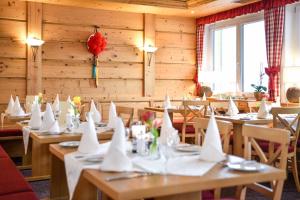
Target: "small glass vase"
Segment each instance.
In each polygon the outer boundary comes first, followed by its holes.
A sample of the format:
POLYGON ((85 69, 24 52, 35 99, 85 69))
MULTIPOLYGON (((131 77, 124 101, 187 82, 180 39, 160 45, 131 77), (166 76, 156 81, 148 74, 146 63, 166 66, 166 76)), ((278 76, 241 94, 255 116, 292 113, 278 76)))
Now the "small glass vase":
POLYGON ((153 137, 149 147, 149 158, 153 160, 159 159, 160 156, 159 151, 159 144, 157 138, 158 137, 153 137))
POLYGON ((78 129, 80 125, 80 115, 77 115, 73 117, 73 124, 75 129, 78 129))

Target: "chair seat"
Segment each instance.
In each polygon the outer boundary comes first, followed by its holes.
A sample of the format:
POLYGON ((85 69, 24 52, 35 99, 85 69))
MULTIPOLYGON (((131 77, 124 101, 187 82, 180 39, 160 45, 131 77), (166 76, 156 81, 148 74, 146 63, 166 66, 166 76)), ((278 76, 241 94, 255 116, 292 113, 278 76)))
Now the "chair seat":
MULTIPOLYGON (((265 141, 259 141, 258 143, 261 148, 264 152, 268 152, 269 150, 269 142, 265 141)), ((289 145, 288 149, 288 153, 290 153, 294 151, 294 147, 290 145, 289 145)), ((279 148, 279 144, 275 144, 274 147, 274 148, 276 152, 277 148, 279 148)))
MULTIPOLYGON (((173 127, 181 133, 182 131, 183 124, 183 120, 179 119, 175 119, 173 122, 173 127)), ((195 133, 195 130, 193 125, 187 125, 186 128, 186 132, 187 134, 194 133, 195 133)))
POLYGON ((4 137, 17 136, 22 136, 22 130, 18 129, 1 129, 0 132, 0 137, 4 137))
MULTIPOLYGON (((216 199, 214 197, 214 191, 212 190, 204 190, 206 191, 202 191, 202 200, 212 200, 216 199)), ((237 200, 234 198, 222 198, 219 200, 237 200)))
MULTIPOLYGON (((7 157, 8 158, 0 158, 0 195, 7 195, 12 193, 25 192, 32 192, 32 190, 31 186, 27 183, 22 175, 11 160, 7 157)), ((28 199, 26 198, 19 198, 22 199, 28 199)))
POLYGON ((20 193, 15 193, 3 195, 0 195, 0 200, 23 200, 21 199, 26 200, 38 200, 38 199, 34 192, 18 192, 20 193))

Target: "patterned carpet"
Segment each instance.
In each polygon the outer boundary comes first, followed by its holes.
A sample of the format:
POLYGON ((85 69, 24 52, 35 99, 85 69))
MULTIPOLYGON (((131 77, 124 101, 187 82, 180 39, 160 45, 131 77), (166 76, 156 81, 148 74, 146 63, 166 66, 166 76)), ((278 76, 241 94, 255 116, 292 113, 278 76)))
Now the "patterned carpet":
MULTIPOLYGON (((289 173, 288 178, 285 182, 284 189, 282 197, 282 200, 300 200, 300 193, 296 191, 292 175, 290 174, 289 173)), ((48 181, 40 181, 30 182, 34 190, 40 199, 43 199, 49 197, 49 195, 50 181, 46 180, 48 181)), ((264 197, 255 192, 248 190, 247 191, 247 200, 265 200, 268 199, 264 197)), ((232 197, 234 196, 235 188, 224 188, 226 189, 222 189, 222 197, 232 197)), ((23 170, 22 172, 24 176, 30 176, 31 172, 30 170, 23 170)))

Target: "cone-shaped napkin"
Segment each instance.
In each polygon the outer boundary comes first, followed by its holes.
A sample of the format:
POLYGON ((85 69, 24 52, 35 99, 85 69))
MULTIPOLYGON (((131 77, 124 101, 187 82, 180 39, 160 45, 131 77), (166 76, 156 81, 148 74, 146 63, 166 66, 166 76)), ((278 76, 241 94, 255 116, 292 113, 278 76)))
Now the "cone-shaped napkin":
POLYGON ((28 125, 32 128, 30 129, 35 129, 37 130, 41 128, 42 121, 41 116, 41 112, 40 107, 38 103, 35 103, 33 106, 32 114, 28 125))
POLYGON ((259 118, 263 119, 267 118, 269 113, 268 108, 268 107, 265 100, 263 100, 262 99, 261 104, 258 111, 257 118, 259 118))
POLYGON ((13 111, 12 115, 15 116, 21 116, 25 114, 25 113, 20 104, 18 96, 16 96, 16 99, 14 103, 13 111))
POLYGON ((6 114, 10 114, 10 116, 13 112, 14 104, 14 100, 11 94, 10 98, 7 108, 5 112, 6 114))
POLYGON ((202 99, 202 101, 206 101, 207 100, 205 92, 204 93, 202 99))
POLYGON ((164 111, 162 124, 160 134, 159 140, 161 144, 166 144, 167 142, 168 135, 171 134, 176 131, 173 127, 172 124, 172 123, 169 116, 167 109, 164 110, 164 111))
POLYGON ((55 99, 52 105, 53 112, 55 112, 55 113, 60 111, 60 106, 59 95, 57 94, 55 99))
POLYGON ((88 120, 84 125, 84 128, 80 143, 78 150, 79 152, 89 154, 95 154, 99 152, 100 148, 98 140, 97 135, 95 128, 94 122, 92 118, 90 113, 87 114, 88 120))
POLYGON ((107 126, 110 128, 115 128, 116 124, 117 115, 116 111, 116 107, 114 103, 112 102, 111 102, 109 110, 109 121, 107 126))
POLYGON ((230 96, 228 107, 228 110, 226 114, 230 116, 233 116, 238 114, 239 112, 239 111, 236 105, 230 96))
POLYGON ((213 113, 212 112, 208 125, 201 151, 200 158, 202 160, 213 162, 219 162, 225 159, 225 154, 223 153, 220 135, 215 118, 213 113))
POLYGON ((170 99, 168 95, 166 95, 165 98, 163 105, 164 108, 168 108, 167 109, 172 107, 170 99))
POLYGON ((57 120, 56 119, 52 126, 48 129, 48 132, 51 134, 57 134, 61 132, 60 129, 59 124, 57 120))
POLYGON ((72 115, 76 115, 74 113, 73 105, 72 107, 72 102, 70 96, 68 96, 67 101, 66 99, 67 105, 68 109, 67 107, 68 112, 72 114, 72 115))
POLYGON ((99 111, 98 111, 94 102, 94 100, 91 100, 90 112, 95 123, 100 123, 101 121, 101 115, 99 111))
POLYGON ((41 128, 40 130, 44 131, 48 131, 54 123, 55 121, 54 115, 50 104, 48 102, 46 105, 46 110, 43 117, 41 128))
POLYGON ((116 120, 116 129, 113 135, 113 137, 109 148, 107 153, 104 158, 103 164, 101 165, 101 169, 107 171, 130 171, 132 168, 132 163, 126 153, 126 145, 125 128, 121 118, 118 117, 116 120))

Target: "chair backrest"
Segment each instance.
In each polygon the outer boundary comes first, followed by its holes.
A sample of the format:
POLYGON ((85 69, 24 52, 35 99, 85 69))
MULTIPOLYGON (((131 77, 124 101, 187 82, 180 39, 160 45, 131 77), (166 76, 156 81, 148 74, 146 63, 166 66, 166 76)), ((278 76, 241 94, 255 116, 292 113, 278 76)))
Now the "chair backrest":
MULTIPOLYGON (((245 146, 244 151, 244 155, 245 159, 250 160, 253 152, 258 157, 260 162, 269 165, 276 167, 283 170, 286 170, 287 163, 288 149, 290 138, 290 132, 287 130, 275 128, 271 128, 254 125, 244 125, 242 133, 244 138, 244 144, 245 146), (260 146, 258 141, 266 141, 270 144, 276 145, 274 152, 264 152, 260 146)), ((277 196, 279 194, 275 191, 281 191, 283 186, 283 182, 273 181, 271 184, 271 188, 268 188, 267 186, 256 183, 246 186, 270 198, 279 199, 277 196)))
POLYGON ((300 107, 275 107, 271 109, 271 113, 273 116, 273 127, 278 128, 282 128, 286 129, 291 132, 290 133, 290 145, 294 147, 294 153, 296 153, 297 144, 298 136, 299 138, 300 126, 300 107))
POLYGON ((210 104, 209 101, 205 101, 191 100, 184 100, 182 103, 184 110, 183 116, 184 118, 187 122, 192 120, 195 118, 205 117, 207 113, 207 110, 210 104))
POLYGON ((124 123, 125 127, 130 127, 131 123, 132 124, 134 112, 134 108, 121 106, 116 106, 116 111, 118 116, 122 118, 124 123))
MULTIPOLYGON (((229 149, 230 135, 232 131, 233 127, 232 123, 227 121, 217 120, 216 120, 219 131, 221 138, 223 148, 223 152, 225 153, 229 153, 229 149)), ((209 122, 209 118, 199 118, 195 120, 194 129, 195 127, 195 135, 196 133, 195 140, 195 144, 202 145, 203 142, 205 137, 205 133, 209 122)))
POLYGON ((210 106, 212 110, 213 110, 216 115, 223 115, 221 114, 227 112, 228 109, 229 101, 212 101, 214 102, 210 102, 210 106))
POLYGON ((142 119, 143 115, 145 115, 147 113, 151 113, 155 120, 156 116, 156 112, 143 109, 138 109, 137 111, 138 119, 139 121, 144 122, 143 117, 142 119))

